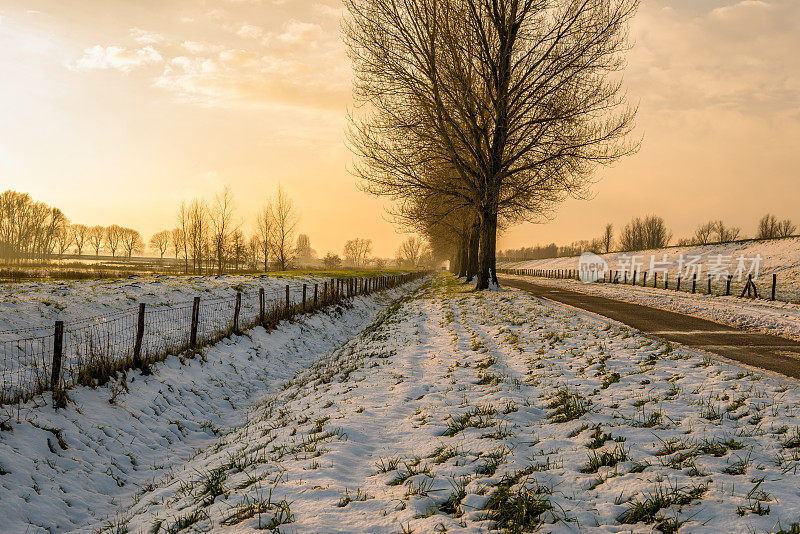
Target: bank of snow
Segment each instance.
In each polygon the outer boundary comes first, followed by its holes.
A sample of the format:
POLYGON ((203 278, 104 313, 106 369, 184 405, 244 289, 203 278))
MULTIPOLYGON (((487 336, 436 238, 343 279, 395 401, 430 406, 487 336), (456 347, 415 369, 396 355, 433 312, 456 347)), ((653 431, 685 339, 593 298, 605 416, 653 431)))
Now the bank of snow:
MULTIPOLYGON (((777 299, 800 304, 800 236, 768 240, 752 240, 704 245, 680 246, 633 252, 604 254, 600 256, 608 262, 610 270, 631 269, 631 257, 636 256, 637 270, 642 273, 651 269, 651 257, 658 264, 666 258, 668 265, 667 271, 673 288, 677 279, 679 266, 683 268, 684 290, 692 276, 687 263, 693 257, 699 257, 698 262, 704 266, 698 274, 698 286, 704 289, 709 268, 716 263, 722 268, 727 265, 727 270, 720 279, 713 283, 713 292, 724 293, 727 274, 734 275, 734 292, 741 292, 754 259, 759 257, 757 285, 761 294, 769 294, 772 273, 777 275, 777 299), (739 258, 743 258, 743 280, 738 279, 739 258), (626 256, 623 262, 619 261, 622 255, 626 256), (681 256, 685 262, 679 263, 681 256)), ((513 269, 577 270, 579 266, 579 257, 562 257, 518 262, 503 262, 497 267, 513 269)), ((658 276, 663 280, 664 275, 661 271, 658 276)))
POLYGON ((229 433, 163 480, 139 495, 120 515, 112 532, 177 532, 186 529, 221 532, 247 532, 268 529, 283 532, 484 532, 493 528, 541 530, 547 532, 627 532, 674 531, 681 526, 691 532, 767 532, 787 528, 800 517, 800 498, 796 486, 796 471, 800 464, 800 393, 796 381, 763 375, 652 339, 594 317, 514 291, 474 293, 442 274, 437 285, 396 306, 358 337, 292 379, 281 392, 265 400, 248 424, 229 433))
POLYGON ((0 533, 66 532, 84 526, 89 532, 104 524, 117 507, 160 481, 170 480, 187 468, 181 465, 197 451, 213 444, 219 436, 250 421, 252 404, 277 391, 278 386, 332 351, 373 321, 389 301, 406 290, 400 289, 352 299, 353 306, 332 307, 312 316, 303 316, 268 333, 260 327, 207 348, 194 359, 171 357, 154 367, 154 375, 145 377, 131 371, 126 378, 96 389, 82 387, 67 391, 71 401, 65 409, 53 411, 48 393, 25 405, 0 407, 0 533))

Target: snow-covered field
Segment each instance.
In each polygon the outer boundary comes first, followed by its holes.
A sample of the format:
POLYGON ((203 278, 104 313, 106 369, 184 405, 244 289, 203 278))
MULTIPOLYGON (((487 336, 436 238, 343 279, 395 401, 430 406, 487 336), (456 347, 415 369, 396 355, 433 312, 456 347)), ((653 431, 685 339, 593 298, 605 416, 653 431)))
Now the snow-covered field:
POLYGON ((793 339, 800 340, 800 305, 778 301, 756 300, 734 296, 724 296, 686 293, 657 288, 615 284, 585 284, 580 281, 523 276, 502 275, 509 278, 532 281, 542 285, 566 289, 667 310, 710 320, 718 323, 793 339))
MULTIPOLYGON (((514 291, 475 293, 445 274, 410 298, 395 303, 370 328, 340 327, 351 340, 338 349, 322 343, 328 352, 291 380, 250 410, 222 408, 211 424, 236 428, 196 441, 205 449, 184 463, 170 454, 168 441, 201 432, 207 393, 168 392, 162 373, 133 386, 160 392, 157 403, 122 393, 93 420, 71 407, 64 415, 45 411, 36 425, 61 428, 66 448, 59 447, 56 433, 24 423, 0 434, 0 456, 3 509, 13 510, 14 529, 29 519, 41 524, 75 516, 74 525, 91 523, 86 504, 110 491, 120 508, 103 532, 247 532, 263 530, 286 532, 485 532, 495 527, 517 532, 539 527, 544 532, 676 532, 778 532, 800 519, 800 495, 796 484, 800 457, 800 390, 796 381, 754 371, 648 338, 587 314, 514 291), (164 462, 163 476, 140 488, 114 489, 103 469, 142 481, 164 462), (133 426, 143 413, 142 430, 152 441, 139 445, 135 431, 122 433, 110 414, 123 414, 133 426), (174 415, 159 413, 178 397, 187 403, 174 415), (123 452, 135 445, 134 463, 123 452)), ((279 353, 287 337, 276 340, 256 334, 209 350, 205 380, 216 389, 227 381, 213 376, 230 361, 259 369, 263 352, 279 353)), ((222 403, 215 391, 207 400, 222 403)))
POLYGON ((114 280, 33 282, 22 283, 0 284, 0 334, 22 330, 51 329, 56 319, 68 322, 84 321, 92 318, 124 312, 134 312, 141 301, 151 307, 157 307, 191 303, 194 297, 199 296, 203 299, 233 298, 237 289, 243 292, 243 303, 251 308, 256 305, 259 287, 264 287, 268 298, 280 298, 284 296, 285 285, 290 285, 292 294, 296 298, 303 284, 323 283, 326 279, 309 276, 278 277, 269 275, 259 276, 164 276, 145 276, 114 280))
POLYGON ((286 285, 290 288, 289 299, 296 304, 302 301, 303 284, 307 285, 307 300, 312 300, 315 283, 321 299, 325 281, 331 280, 320 276, 246 276, 227 275, 223 276, 144 276, 118 280, 41 282, 0 285, 0 396, 13 400, 29 398, 30 393, 40 391, 42 383, 49 381, 53 349, 54 321, 64 321, 63 374, 66 383, 74 383, 92 356, 103 355, 119 360, 130 357, 134 342, 139 303, 146 304, 145 332, 142 348, 143 354, 152 356, 175 352, 189 343, 193 297, 200 297, 198 340, 204 341, 232 328, 237 291, 241 293, 240 324, 249 325, 256 321, 259 311, 259 290, 264 288, 267 310, 286 301, 286 285))
MULTIPOLYGON (((404 292, 403 288, 352 299, 353 308, 332 307, 267 333, 260 327, 206 349, 195 359, 172 357, 154 367, 154 375, 145 377, 131 371, 126 378, 96 389, 79 387, 67 392, 72 401, 65 410, 53 411, 48 393, 24 405, 0 407, 0 533, 65 532, 81 527, 92 533, 122 504, 130 502, 138 494, 195 467, 183 464, 198 450, 212 447, 218 437, 257 418, 261 411, 252 412, 255 403, 278 390, 279 385, 329 354, 371 322, 390 300, 404 292)), ((177 286, 169 295, 154 297, 162 301, 184 295, 177 286)), ((152 288, 136 295, 152 294, 152 288)), ((104 298, 87 293, 87 298, 104 298)))
MULTIPOLYGON (((761 295, 769 295, 773 274, 777 275, 776 299, 800 304, 800 237, 760 241, 747 241, 696 246, 687 246, 623 253, 612 253, 601 255, 608 263, 610 270, 635 270, 642 273, 653 268, 659 269, 659 279, 663 281, 665 271, 668 275, 673 289, 680 269, 683 280, 682 289, 691 289, 688 283, 693 273, 697 273, 698 289, 705 292, 707 275, 712 274, 715 278, 712 288, 715 293, 724 293, 727 274, 734 276, 733 293, 740 294, 747 278, 747 273, 757 264, 758 270, 756 284, 761 295), (698 273, 697 265, 701 266, 698 273), (630 268, 635 262, 635 268, 630 268)), ((504 262, 497 267, 513 269, 577 270, 579 264, 577 256, 517 262, 504 262)))

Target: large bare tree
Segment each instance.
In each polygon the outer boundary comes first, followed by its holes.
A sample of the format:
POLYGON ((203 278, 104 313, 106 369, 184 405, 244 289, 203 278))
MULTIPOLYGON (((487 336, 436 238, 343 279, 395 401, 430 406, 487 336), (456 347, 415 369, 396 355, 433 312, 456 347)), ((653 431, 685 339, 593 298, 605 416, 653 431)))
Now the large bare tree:
POLYGON ((162 260, 169 247, 171 236, 171 232, 168 230, 163 230, 152 235, 150 241, 150 245, 151 249, 158 251, 162 260))
POLYGON ((120 241, 123 249, 128 259, 131 259, 134 253, 144 251, 144 243, 140 232, 134 229, 128 228, 121 228, 120 235, 120 241))
POLYGON ((458 197, 474 208, 480 224, 480 250, 477 288, 485 289, 495 280, 495 255, 498 221, 505 216, 509 221, 538 219, 566 196, 585 193, 594 166, 611 162, 636 149, 623 141, 631 129, 635 112, 626 106, 621 81, 607 76, 623 67, 623 53, 627 48, 627 23, 637 9, 637 0, 370 0, 344 0, 349 16, 343 28, 356 74, 355 95, 365 111, 352 117, 349 139, 362 164, 355 170, 368 192, 399 198, 418 196, 421 191, 458 197), (430 168, 450 168, 453 172, 436 174, 432 179, 430 168))
POLYGON ((98 257, 105 237, 105 227, 98 225, 96 225, 89 228, 88 236, 88 240, 91 247, 94 251, 96 257, 98 257))
POLYGON ((54 237, 55 237, 55 247, 59 258, 63 257, 70 247, 73 241, 72 226, 65 222, 59 226, 54 237))
POLYGON ((417 236, 410 236, 402 242, 397 251, 396 256, 398 263, 401 267, 415 268, 419 265, 423 249, 425 245, 421 239, 417 236))
POLYGON ((185 252, 185 240, 183 230, 179 228, 173 228, 170 232, 170 243, 172 247, 174 254, 175 260, 178 260, 181 252, 185 252))
POLYGON ((214 203, 210 212, 210 219, 212 227, 212 242, 217 271, 218 276, 222 274, 225 266, 226 258, 229 254, 229 242, 234 231, 233 215, 234 209, 233 197, 229 188, 225 187, 221 193, 216 196, 214 203))
POLYGON ((271 246, 272 254, 281 271, 286 270, 293 260, 295 252, 293 245, 295 240, 294 236, 299 221, 299 217, 292 201, 286 194, 283 188, 279 185, 276 195, 272 202, 271 246))
POLYGON ((272 230, 273 224, 272 205, 271 201, 267 201, 257 214, 255 239, 257 239, 258 248, 258 252, 263 262, 263 269, 265 272, 269 270, 269 261, 272 248, 272 230))
POLYGON ((78 256, 81 256, 83 249, 86 244, 89 232, 89 228, 85 225, 81 224, 73 224, 72 226, 74 243, 76 248, 76 252, 78 256))
POLYGON ((124 231, 124 229, 118 225, 114 224, 105 228, 105 240, 107 249, 112 252, 112 257, 116 257, 116 253, 120 246, 124 231))
POLYGON ((360 268, 366 265, 367 260, 372 251, 372 240, 363 238, 355 238, 346 242, 343 249, 344 258, 349 262, 352 267, 356 268, 360 268))

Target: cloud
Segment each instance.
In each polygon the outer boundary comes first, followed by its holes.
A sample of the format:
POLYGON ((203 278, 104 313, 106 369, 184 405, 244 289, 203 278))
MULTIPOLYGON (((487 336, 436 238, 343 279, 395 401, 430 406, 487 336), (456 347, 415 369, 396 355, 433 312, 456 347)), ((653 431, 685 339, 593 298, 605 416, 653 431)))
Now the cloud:
POLYGON ((311 41, 322 36, 323 32, 322 28, 316 24, 293 20, 286 24, 284 31, 278 37, 280 41, 291 44, 311 41))
POLYGON ((711 17, 719 19, 729 19, 736 18, 750 14, 756 13, 762 10, 768 9, 772 6, 766 2, 758 0, 744 0, 736 4, 713 9, 711 12, 711 17))
POLYGON ((796 100, 800 79, 787 61, 786 51, 800 48, 800 3, 785 1, 766 2, 755 0, 745 0, 721 8, 701 10, 699 14, 678 8, 667 9, 668 2, 661 0, 642 5, 632 27, 632 34, 636 43, 629 55, 629 66, 625 75, 632 93, 639 96, 647 107, 668 113, 685 110, 726 109, 748 114, 767 115, 784 112, 788 107, 797 108, 791 102, 796 100))
POLYGON ((224 47, 218 44, 202 41, 185 41, 181 44, 181 48, 195 55, 210 53, 208 52, 218 52, 224 49, 224 47))
POLYGON ((318 69, 282 57, 237 49, 226 49, 215 56, 203 57, 177 57, 168 62, 162 74, 154 82, 154 86, 173 92, 179 101, 204 105, 239 104, 262 106, 288 106, 320 109, 343 108, 349 96, 349 86, 345 83, 332 83, 318 76, 318 69))
POLYGON ((346 9, 343 6, 335 7, 324 4, 320 4, 318 3, 313 5, 313 9, 317 12, 327 17, 331 17, 337 20, 341 19, 346 13, 346 9))
POLYGON ((84 55, 75 62, 72 70, 96 70, 113 69, 128 72, 136 68, 149 64, 161 63, 163 59, 159 52, 150 45, 137 49, 130 49, 118 46, 106 46, 96 45, 84 50, 84 55))
POLYGON ((131 28, 130 33, 134 40, 142 44, 156 44, 164 41, 164 36, 158 33, 138 28, 131 28))
POLYGON ((263 37, 266 33, 263 28, 249 24, 244 24, 236 32, 240 37, 248 39, 259 39, 263 37))

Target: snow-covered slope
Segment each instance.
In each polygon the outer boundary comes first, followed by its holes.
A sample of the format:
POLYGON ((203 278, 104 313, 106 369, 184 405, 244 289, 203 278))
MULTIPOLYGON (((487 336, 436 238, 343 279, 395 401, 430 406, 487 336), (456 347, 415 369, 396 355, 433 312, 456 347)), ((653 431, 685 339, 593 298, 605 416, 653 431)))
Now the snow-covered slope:
MULTIPOLYGON (((651 257, 658 263, 662 263, 665 254, 667 262, 671 262, 666 270, 674 288, 680 266, 684 272, 683 289, 689 289, 687 273, 689 258, 699 256, 703 269, 698 275, 698 285, 700 290, 705 290, 707 274, 714 264, 720 265, 734 276, 734 291, 741 292, 743 285, 754 259, 760 256, 758 287, 761 294, 768 294, 771 284, 771 274, 777 274, 777 299, 784 301, 800 303, 800 237, 759 241, 755 240, 697 246, 671 247, 660 249, 623 253, 629 257, 621 259, 621 253, 612 253, 601 255, 608 263, 611 270, 630 268, 630 257, 636 256, 641 264, 637 270, 641 272, 651 269, 651 257), (744 258, 744 277, 739 281, 740 258, 744 258), (678 262, 681 257, 685 258, 683 263, 678 262)), ((497 267, 513 269, 578 270, 578 257, 565 257, 521 262, 503 262, 497 267)), ((714 293, 724 292, 724 278, 713 283, 714 293)), ((663 274, 659 274, 660 278, 663 282, 663 274)))
MULTIPOLYGON (((391 299, 407 291, 403 288, 352 299, 352 308, 333 306, 320 313, 300 317, 297 322, 283 324, 268 334, 260 327, 207 348, 195 359, 172 357, 154 367, 154 375, 145 377, 136 372, 99 389, 80 387, 68 391, 71 401, 65 410, 52 410, 49 393, 21 406, 0 406, 0 533, 68 532, 83 526, 89 533, 106 523, 106 515, 113 514, 117 507, 165 480, 194 467, 181 465, 199 449, 208 449, 219 437, 261 415, 251 408, 267 395, 275 394, 282 383, 336 349, 370 323, 391 299)), ((161 299, 180 298, 184 291, 177 287, 161 299)), ((87 299, 103 299, 87 292, 87 299)))
POLYGON ((396 307, 364 333, 318 362, 264 402, 246 425, 226 434, 167 478, 143 490, 104 532, 257 531, 348 533, 363 532, 486 532, 490 527, 529 532, 543 521, 545 532, 650 532, 657 524, 664 531, 727 533, 787 530, 800 516, 795 472, 800 465, 800 391, 795 381, 760 373, 653 340, 589 315, 515 291, 476 293, 442 275, 441 284, 396 307))

